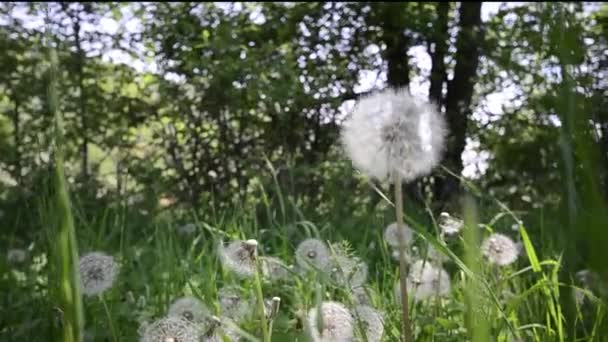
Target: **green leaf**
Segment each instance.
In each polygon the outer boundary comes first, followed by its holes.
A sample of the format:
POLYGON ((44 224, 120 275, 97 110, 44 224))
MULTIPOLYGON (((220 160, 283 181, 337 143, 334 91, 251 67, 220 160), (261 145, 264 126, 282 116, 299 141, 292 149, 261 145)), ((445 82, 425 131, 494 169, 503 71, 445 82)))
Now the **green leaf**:
POLYGON ((541 266, 539 262, 533 246, 528 235, 526 229, 522 226, 524 225, 520 225, 520 232, 523 242, 525 249, 534 272, 539 273, 537 272, 541 272, 541 266))

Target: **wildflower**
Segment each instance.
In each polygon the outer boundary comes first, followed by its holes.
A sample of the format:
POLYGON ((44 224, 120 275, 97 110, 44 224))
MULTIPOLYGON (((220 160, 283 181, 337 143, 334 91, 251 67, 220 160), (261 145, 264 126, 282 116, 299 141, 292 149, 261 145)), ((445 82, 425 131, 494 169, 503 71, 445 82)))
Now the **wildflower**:
MULTIPOLYGON (((418 260, 412 264, 412 265, 406 281, 408 291, 415 300, 424 300, 433 296, 444 296, 450 293, 451 285, 449 276, 446 271, 439 267, 437 267, 426 261, 422 260, 418 260)), ((399 289, 399 285, 398 283, 395 290, 398 298, 400 301, 401 295, 399 289)))
POLYGON ((337 255, 334 259, 334 265, 331 271, 332 278, 336 280, 340 284, 344 286, 357 287, 363 285, 367 279, 368 271, 367 264, 361 261, 357 258, 352 258, 345 255, 337 255))
POLYGON ((176 316, 181 317, 189 321, 196 323, 200 323, 204 322, 209 319, 211 314, 207 307, 198 299, 194 297, 188 296, 175 300, 169 308, 168 312, 168 316, 176 316))
POLYGON ((347 119, 341 132, 341 139, 345 150, 356 168, 372 177, 382 180, 395 173, 400 174, 403 179, 407 181, 429 173, 441 159, 446 132, 446 125, 443 118, 431 104, 425 103, 415 98, 409 94, 406 88, 394 89, 388 89, 360 99, 347 119))
POLYGON ((454 235, 459 233, 462 229, 464 225, 463 221, 453 217, 448 214, 450 213, 442 212, 439 218, 439 226, 443 234, 448 235, 454 235))
POLYGON ((191 322, 183 318, 174 316, 170 316, 158 320, 148 325, 143 329, 143 333, 140 340, 142 342, 198 342, 200 333, 196 326, 191 322))
POLYGON ((7 253, 7 261, 11 263, 16 263, 14 264, 22 263, 24 262, 27 256, 27 254, 25 250, 21 249, 9 249, 7 253))
POLYGON ((508 237, 499 233, 494 233, 483 241, 481 247, 482 254, 486 257, 491 264, 495 264, 501 266, 505 266, 511 264, 517 260, 518 256, 518 249, 514 242, 508 237))
POLYGON ((236 287, 227 287, 221 288, 218 292, 219 303, 222 315, 232 319, 238 321, 246 316, 250 311, 250 307, 249 302, 245 300, 236 287))
POLYGON ((177 228, 177 232, 182 235, 191 235, 196 232, 196 225, 193 223, 188 223, 177 228))
POLYGON ((295 252, 296 260, 299 266, 305 269, 315 268, 321 270, 326 270, 330 263, 330 251, 324 242, 320 240, 312 238, 310 238, 301 242, 298 246, 295 252))
POLYGON ((365 332, 366 337, 368 342, 376 342, 381 341, 384 331, 384 324, 382 315, 376 310, 369 306, 364 305, 360 305, 355 307, 355 317, 361 324, 365 332))
POLYGON ((263 257, 261 265, 262 267, 262 272, 265 277, 272 280, 278 280, 285 279, 289 277, 289 272, 287 271, 287 267, 280 259, 273 257, 263 257))
POLYGON ((308 313, 308 325, 313 342, 349 342, 354 340, 354 334, 353 317, 347 308, 343 304, 336 302, 329 301, 321 303, 321 318, 318 317, 319 311, 318 307, 311 308, 308 313))
POLYGON ((232 242, 225 247, 221 244, 218 249, 220 260, 223 266, 242 277, 250 277, 254 275, 256 271, 256 256, 257 240, 249 240, 245 241, 241 240, 237 240, 232 242))
MULTIPOLYGON (((394 248, 398 248, 400 244, 399 239, 399 230, 398 225, 396 222, 389 225, 385 228, 384 235, 385 240, 390 246, 394 248)), ((413 230, 405 224, 400 228, 406 243, 406 245, 410 245, 413 240, 413 230)))
POLYGON ((81 257, 79 263, 79 270, 84 294, 89 296, 99 294, 112 287, 119 270, 119 265, 115 262, 113 257, 101 252, 91 252, 81 257))

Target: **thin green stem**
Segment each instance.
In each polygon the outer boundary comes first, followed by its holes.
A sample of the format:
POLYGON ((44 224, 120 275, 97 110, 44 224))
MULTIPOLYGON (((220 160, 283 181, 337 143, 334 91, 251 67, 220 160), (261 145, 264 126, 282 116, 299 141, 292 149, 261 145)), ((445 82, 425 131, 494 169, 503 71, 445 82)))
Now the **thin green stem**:
POLYGON ((255 284, 257 301, 258 311, 260 317, 262 329, 263 341, 266 342, 270 342, 270 336, 267 323, 265 311, 265 307, 263 295, 262 288, 260 273, 260 261, 257 255, 257 250, 255 255, 256 261, 255 284))
POLYGON ((402 339, 407 342, 414 342, 409 315, 409 303, 406 280, 407 272, 406 247, 406 243, 403 229, 404 225, 403 220, 403 213, 402 182, 400 174, 395 173, 394 177, 395 197, 395 203, 396 219, 398 227, 399 252, 400 280, 400 288, 402 304, 402 339))
POLYGON ((118 340, 115 328, 113 324, 112 318, 111 314, 104 297, 102 296, 104 295, 100 295, 100 299, 102 302, 104 309, 106 313, 111 333, 114 341, 118 342, 118 340))

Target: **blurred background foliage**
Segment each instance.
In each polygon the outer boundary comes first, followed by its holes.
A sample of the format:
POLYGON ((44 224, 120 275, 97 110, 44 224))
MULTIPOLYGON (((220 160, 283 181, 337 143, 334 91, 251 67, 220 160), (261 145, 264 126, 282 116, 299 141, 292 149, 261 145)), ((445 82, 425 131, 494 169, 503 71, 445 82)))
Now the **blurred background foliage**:
POLYGON ((367 2, 297 3, 4 3, 0 4, 0 217, 6 247, 23 247, 44 229, 36 212, 40 193, 52 164, 52 119, 46 111, 46 52, 42 40, 47 28, 59 56, 58 103, 66 124, 66 170, 81 224, 99 208, 127 210, 133 215, 151 218, 168 209, 194 211, 203 218, 236 206, 260 212, 260 220, 268 219, 266 208, 281 209, 283 217, 305 213, 308 220, 334 223, 347 229, 360 218, 386 205, 363 177, 353 177, 351 164, 340 151, 339 126, 356 98, 386 86, 405 86, 436 103, 449 121, 450 137, 442 168, 406 188, 408 210, 423 209, 427 205, 436 213, 445 210, 459 215, 461 182, 449 173, 462 176, 476 189, 483 208, 492 208, 497 198, 525 220, 535 243, 557 255, 565 251, 574 269, 589 263, 606 276, 608 165, 608 104, 606 98, 608 63, 608 6, 601 3, 505 3, 489 14, 481 10, 489 3, 371 3, 367 2))

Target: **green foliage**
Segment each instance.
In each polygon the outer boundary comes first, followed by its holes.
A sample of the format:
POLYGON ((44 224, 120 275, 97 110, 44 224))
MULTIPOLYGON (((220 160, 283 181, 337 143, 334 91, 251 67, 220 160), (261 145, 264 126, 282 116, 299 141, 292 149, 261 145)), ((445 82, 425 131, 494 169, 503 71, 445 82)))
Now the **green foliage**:
MULTIPOLYGON (((478 339, 573 340, 573 336, 601 341, 606 321, 601 291, 591 291, 594 299, 579 309, 569 295, 577 270, 593 269, 607 280, 606 253, 608 216, 608 103, 606 99, 608 56, 608 5, 584 3, 504 4, 481 25, 483 39, 458 45, 460 3, 447 7, 447 37, 441 29, 438 3, 377 4, 373 3, 7 3, 0 4, 0 195, 1 247, 27 249, 34 263, 20 268, 2 264, 0 292, 9 293, 0 304, 15 315, 0 315, 0 340, 29 340, 63 329, 63 316, 77 321, 78 313, 58 312, 59 293, 52 293, 59 256, 73 264, 70 212, 80 250, 102 249, 118 256, 123 267, 121 279, 105 300, 84 299, 86 325, 97 336, 112 339, 110 326, 119 332, 119 340, 136 340, 138 324, 163 314, 173 297, 191 292, 211 305, 220 286, 234 280, 220 271, 212 252, 218 239, 251 237, 260 240, 269 253, 291 261, 294 244, 310 234, 337 241, 345 239, 369 264, 374 305, 386 310, 388 339, 397 338, 399 311, 391 297, 396 273, 380 230, 392 219, 389 187, 358 176, 344 157, 338 137, 340 125, 351 103, 369 90, 385 86, 392 70, 402 70, 413 91, 424 93, 429 79, 440 79, 440 89, 452 82, 460 45, 480 50, 479 68, 464 81, 475 79, 472 114, 466 114, 464 136, 474 149, 488 154, 486 170, 461 182, 475 198, 478 219, 487 230, 507 232, 515 225, 526 255, 515 268, 497 273, 478 264, 479 254, 466 255, 462 241, 445 241, 436 236, 435 215, 444 210, 458 215, 462 210, 458 195, 439 203, 435 186, 443 175, 461 170, 442 170, 406 187, 406 211, 424 249, 427 243, 451 256, 448 269, 458 288, 452 297, 429 305, 414 305, 411 313, 421 341, 478 339), (63 162, 57 163, 53 129, 54 115, 45 91, 50 78, 43 38, 47 33, 58 58, 56 111, 64 118, 63 162), (72 205, 43 193, 58 168, 66 171, 59 188, 69 192, 72 205), (438 43, 445 43, 444 73, 415 59, 414 51, 426 51, 435 62, 438 43), (60 232, 64 245, 57 251, 47 248, 56 214, 65 221, 60 232), (196 238, 179 237, 171 228, 195 221, 198 228, 196 238), (502 109, 491 105, 497 91, 508 94, 502 109), (470 330, 470 320, 483 322, 478 330, 470 330), (146 304, 130 302, 128 292, 146 304), (43 314, 32 313, 27 307, 40 307, 43 314), (49 209, 63 203, 61 214, 49 209), (362 85, 362 78, 377 78, 362 85)), ((273 340, 302 336, 300 311, 317 304, 316 279, 299 278, 287 287, 263 285, 262 292, 282 295, 281 315, 274 323, 273 340)), ((347 298, 345 289, 324 283, 323 298, 347 298)), ((250 283, 238 285, 244 294, 255 288, 250 283)), ((440 108, 446 112, 445 92, 439 95, 440 108)), ((244 325, 253 332, 259 325, 251 321, 244 325)), ((448 153, 462 153, 448 145, 448 153)))

